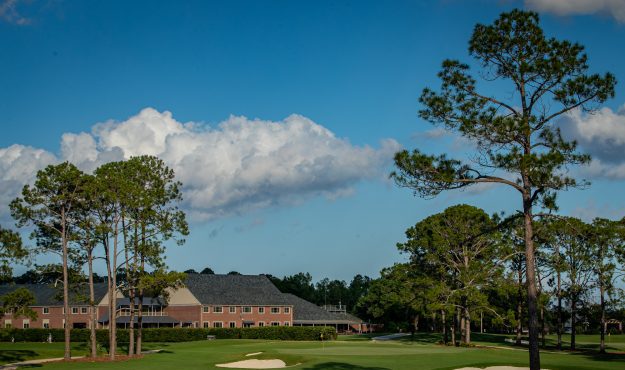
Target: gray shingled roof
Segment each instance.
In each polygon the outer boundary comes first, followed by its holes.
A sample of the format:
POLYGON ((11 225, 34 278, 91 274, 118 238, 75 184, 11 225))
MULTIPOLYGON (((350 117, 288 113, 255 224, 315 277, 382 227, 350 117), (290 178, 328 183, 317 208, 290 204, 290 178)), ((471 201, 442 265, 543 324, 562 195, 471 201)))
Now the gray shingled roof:
MULTIPOLYGON (((1 296, 14 291, 20 288, 25 288, 32 292, 35 298, 35 306, 60 306, 63 304, 62 297, 62 285, 55 287, 51 284, 2 284, 0 287, 0 296, 1 296)), ((70 291, 70 304, 87 305, 88 301, 89 291, 88 285, 81 286, 80 295, 78 298, 76 293, 70 291)), ((94 285, 95 299, 96 303, 100 301, 107 292, 107 283, 96 283, 94 285)))
POLYGON ((331 325, 336 324, 359 324, 363 322, 362 320, 350 314, 332 313, 314 304, 292 294, 284 294, 284 295, 293 307, 294 319, 293 317, 294 324, 327 324, 331 325))
POLYGON ((265 275, 245 275, 187 274, 186 286, 191 292, 202 304, 221 305, 290 305, 289 301, 273 284, 265 275))

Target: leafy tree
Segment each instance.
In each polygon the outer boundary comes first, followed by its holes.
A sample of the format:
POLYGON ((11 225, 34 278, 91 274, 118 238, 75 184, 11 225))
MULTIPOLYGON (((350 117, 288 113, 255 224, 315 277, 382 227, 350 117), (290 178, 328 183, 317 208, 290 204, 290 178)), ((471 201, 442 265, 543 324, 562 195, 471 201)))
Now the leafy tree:
POLYGON ((555 268, 561 273, 561 294, 569 301, 571 321, 571 336, 570 349, 575 351, 578 308, 583 296, 588 293, 591 286, 594 260, 593 251, 589 243, 589 226, 579 219, 570 217, 559 217, 549 223, 556 252, 557 264, 555 268))
POLYGON ((65 344, 64 359, 71 359, 70 337, 71 321, 69 313, 69 284, 68 263, 70 251, 71 230, 75 211, 79 206, 83 185, 84 177, 82 172, 72 164, 66 162, 58 165, 51 165, 38 172, 33 186, 25 185, 22 191, 22 197, 16 198, 10 205, 12 215, 17 221, 19 227, 31 224, 35 226, 33 237, 37 239, 38 245, 49 251, 60 249, 62 258, 63 280, 63 298, 65 313, 65 344))
POLYGON ((207 267, 203 269, 200 273, 201 274, 205 274, 212 275, 216 273, 209 267, 207 267))
POLYGON ((37 313, 29 307, 35 305, 35 297, 27 288, 19 288, 6 294, 0 298, 2 302, 2 306, 0 308, 0 317, 8 313, 12 313, 13 317, 27 317, 34 321, 37 319, 37 313))
POLYGON ((241 275, 239 272, 235 271, 231 271, 226 274, 228 275, 241 275))
POLYGON ((16 263, 25 260, 28 256, 28 252, 22 243, 22 240, 19 234, 9 229, 5 229, 0 226, 0 281, 5 282, 11 279, 13 271, 12 266, 16 263))
POLYGON ((357 304, 357 309, 370 317, 390 323, 405 322, 417 323, 419 316, 426 313, 427 296, 430 286, 428 277, 407 263, 401 263, 381 270, 381 277, 372 281, 366 294, 361 297, 357 304))
POLYGON ((532 370, 539 370, 537 291, 532 223, 535 206, 555 208, 556 195, 558 191, 587 184, 569 176, 563 170, 569 165, 589 163, 590 157, 576 152, 576 143, 564 140, 554 123, 557 118, 575 109, 591 110, 614 95, 615 77, 611 74, 588 74, 587 58, 582 45, 545 37, 537 13, 515 10, 503 14, 491 25, 476 25, 469 43, 469 53, 482 67, 483 84, 504 82, 510 84, 515 94, 506 93, 502 99, 480 91, 482 87, 470 73, 470 66, 455 60, 444 60, 439 76, 442 82, 440 92, 425 88, 419 100, 425 106, 419 113, 422 118, 456 132, 476 143, 478 152, 471 164, 442 155, 438 156, 424 154, 417 150, 398 152, 395 157, 397 171, 391 174, 398 185, 410 188, 423 197, 433 197, 446 190, 456 189, 480 183, 496 183, 511 187, 520 195, 524 220, 524 233, 530 349, 530 366, 532 370))
POLYGON ((596 218, 590 226, 588 238, 590 245, 593 260, 592 269, 594 275, 593 279, 595 284, 599 289, 599 294, 600 302, 599 306, 600 326, 600 353, 605 353, 606 304, 606 295, 614 295, 616 288, 615 281, 618 261, 617 256, 625 252, 625 224, 623 221, 617 222, 606 219, 596 218))
POLYGON ((188 269, 183 272, 186 274, 197 274, 198 272, 196 270, 192 269, 188 269))
POLYGON ((438 286, 444 306, 457 308, 462 311, 461 321, 465 325, 460 329, 464 334, 463 343, 470 344, 470 333, 471 311, 478 307, 487 308, 487 300, 482 288, 495 283, 502 273, 500 258, 501 243, 498 239, 497 225, 483 210, 467 205, 458 205, 447 208, 444 212, 428 217, 406 231, 407 242, 397 244, 400 250, 409 254, 413 263, 422 260, 417 265, 430 265, 430 270, 440 277, 438 286))

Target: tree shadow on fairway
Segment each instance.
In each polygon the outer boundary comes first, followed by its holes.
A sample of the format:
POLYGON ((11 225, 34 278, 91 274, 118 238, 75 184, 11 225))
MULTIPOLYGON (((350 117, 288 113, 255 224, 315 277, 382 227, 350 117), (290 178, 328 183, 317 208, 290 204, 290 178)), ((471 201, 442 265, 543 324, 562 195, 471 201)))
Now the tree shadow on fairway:
POLYGON ((19 362, 34 358, 38 354, 34 351, 30 350, 0 350, 0 363, 4 364, 8 363, 12 363, 19 362))
POLYGON ((337 362, 327 362, 323 363, 317 364, 311 367, 307 367, 306 369, 315 370, 392 370, 388 368, 376 367, 370 367, 355 365, 347 363, 337 362))
POLYGON ((571 356, 579 356, 584 357, 590 360, 600 362, 617 362, 625 364, 625 353, 611 353, 601 354, 597 352, 584 351, 582 352, 571 352, 571 356))

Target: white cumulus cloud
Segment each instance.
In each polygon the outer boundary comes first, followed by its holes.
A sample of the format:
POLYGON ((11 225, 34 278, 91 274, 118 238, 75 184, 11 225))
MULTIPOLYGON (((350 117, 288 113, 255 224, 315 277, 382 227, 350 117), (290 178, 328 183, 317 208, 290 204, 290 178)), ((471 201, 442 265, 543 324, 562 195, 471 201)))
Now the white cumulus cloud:
POLYGON ((144 154, 159 156, 175 170, 177 178, 182 182, 186 208, 195 219, 212 219, 268 206, 299 203, 311 197, 322 195, 330 199, 350 194, 358 181, 385 176, 393 155, 401 146, 393 139, 382 140, 379 148, 352 145, 348 140, 336 137, 331 131, 301 115, 292 115, 279 122, 232 116, 215 127, 192 123, 182 123, 175 120, 170 112, 160 112, 148 107, 125 121, 109 121, 94 125, 91 133, 67 133, 62 136, 60 155, 58 159, 52 154, 39 149, 17 146, 0 149, 0 169, 11 168, 13 172, 2 172, 1 186, 6 187, 7 199, 1 199, 4 206, 9 198, 16 196, 22 185, 32 180, 37 170, 51 163, 66 159, 89 172, 103 163, 144 154))
POLYGON ((564 137, 570 140, 576 140, 583 151, 589 153, 593 158, 592 163, 584 170, 586 174, 594 177, 625 178, 625 104, 617 112, 605 107, 590 114, 584 114, 579 110, 574 111, 562 119, 559 123, 564 137))
POLYGON ((549 12, 558 15, 593 14, 598 13, 605 13, 610 15, 620 22, 625 22, 625 0, 526 0, 525 3, 528 8, 543 12, 549 12))

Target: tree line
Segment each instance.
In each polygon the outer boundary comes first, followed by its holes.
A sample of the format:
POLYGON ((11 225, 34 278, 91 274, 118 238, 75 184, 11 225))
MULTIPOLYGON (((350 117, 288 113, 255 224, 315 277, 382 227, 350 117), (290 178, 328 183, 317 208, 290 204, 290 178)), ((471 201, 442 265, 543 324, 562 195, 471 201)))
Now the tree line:
MULTIPOLYGON (((384 269, 380 278, 373 281, 367 293, 358 303, 372 319, 391 323, 402 322, 417 328, 441 331, 444 343, 471 344, 471 331, 516 333, 516 342, 521 345, 524 329, 528 327, 526 300, 525 260, 521 216, 503 218, 499 215, 490 216, 481 209, 467 205, 457 205, 424 219, 406 231, 406 242, 396 244, 398 249, 409 257, 409 261, 384 269)), ((598 218, 588 224, 577 218, 549 215, 534 222, 535 230, 534 239, 538 285, 537 299, 541 344, 545 347, 545 336, 549 331, 557 334, 557 348, 562 350, 562 335, 568 321, 571 335, 570 350, 576 350, 575 340, 578 330, 600 333, 600 352, 605 353, 605 337, 608 318, 625 320, 625 303, 622 286, 625 269, 625 219, 614 221, 598 218)))
MULTIPOLYGON (((107 284, 109 339, 109 357, 114 360, 116 352, 117 291, 130 298, 130 322, 138 321, 136 337, 131 324, 128 355, 140 354, 142 346, 143 297, 156 294, 166 295, 166 288, 180 286, 185 274, 168 271, 164 261, 165 242, 171 240, 181 245, 188 230, 185 213, 177 207, 182 199, 181 184, 175 180, 174 172, 155 156, 138 156, 122 161, 106 163, 90 174, 85 173, 69 162, 49 166, 38 172, 34 184, 24 186, 21 195, 11 202, 10 209, 18 227, 28 228, 34 247, 24 248, 18 233, 2 229, 0 256, 1 261, 14 261, 42 253, 59 255, 59 263, 35 267, 20 277, 23 281, 34 280, 39 283, 52 283, 61 287, 64 310, 65 334, 65 359, 70 359, 70 300, 84 299, 89 304, 90 356, 96 357, 96 308, 94 282, 104 280, 107 284), (106 277, 98 276, 94 271, 95 261, 102 261, 106 267, 106 277), (86 285, 88 293, 81 297, 86 285)), ((35 303, 31 293, 16 290, 12 295, 3 297, 3 306, 26 316, 35 314, 27 307, 35 303)), ((11 271, 5 267, 2 271, 6 281, 11 271)))

